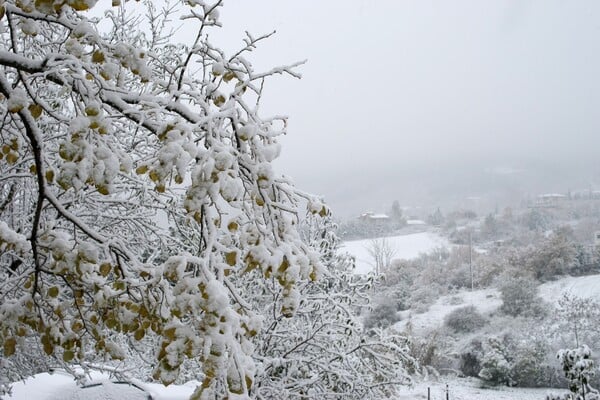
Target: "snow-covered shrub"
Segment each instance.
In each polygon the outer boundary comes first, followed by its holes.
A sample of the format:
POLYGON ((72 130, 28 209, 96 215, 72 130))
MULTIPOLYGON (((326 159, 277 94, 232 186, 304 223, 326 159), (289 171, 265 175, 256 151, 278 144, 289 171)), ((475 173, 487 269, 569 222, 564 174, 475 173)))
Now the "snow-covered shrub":
POLYGON ((410 301, 410 306, 411 310, 417 313, 422 313, 426 312, 429 308, 439 297, 442 293, 442 288, 437 284, 433 283, 426 286, 421 285, 415 288, 411 294, 410 301))
POLYGON ((460 362, 459 369, 461 373, 465 376, 472 377, 478 377, 481 370, 481 361, 477 353, 471 352, 467 352, 460 355, 460 362))
POLYGON ((512 358, 506 342, 497 338, 490 338, 488 341, 483 343, 483 356, 481 362, 482 368, 479 373, 479 377, 485 381, 492 384, 498 384, 502 385, 513 386, 515 383, 512 376, 511 365, 512 358))
POLYGON ((521 224, 533 231, 538 231, 540 232, 546 229, 550 225, 551 221, 551 217, 548 213, 540 211, 539 209, 532 209, 529 213, 525 214, 521 219, 521 224))
POLYGON ((500 288, 501 296, 503 302, 500 310, 507 315, 516 316, 541 316, 546 313, 541 300, 538 296, 536 283, 526 278, 513 278, 503 283, 500 288))
POLYGON ((402 311, 407 310, 410 306, 411 287, 406 283, 402 282, 384 291, 383 295, 390 303, 395 305, 397 311, 402 311))
POLYGON ((572 238, 573 234, 571 228, 563 227, 558 229, 538 245, 534 247, 528 252, 526 261, 524 266, 526 270, 530 271, 537 280, 546 281, 554 278, 559 275, 563 275, 571 272, 576 273, 579 266, 579 262, 577 258, 577 247, 572 238))
POLYGON ((546 340, 539 340, 532 338, 528 340, 513 341, 511 348, 513 355, 511 370, 511 375, 514 382, 515 386, 526 387, 545 387, 550 386, 557 381, 557 371, 548 363, 548 346, 546 340))
POLYGON ((471 288, 471 270, 469 265, 462 265, 453 271, 449 280, 449 283, 452 287, 460 289, 463 288, 471 288))
POLYGON ((472 340, 466 348, 461 352, 460 357, 459 369, 461 373, 465 376, 475 377, 479 377, 479 373, 481 370, 481 359, 483 354, 482 341, 478 338, 472 340))
POLYGON ((546 341, 539 338, 527 337, 521 337, 517 338, 509 334, 499 337, 492 337, 482 343, 481 369, 479 373, 479 377, 490 384, 526 387, 542 387, 557 384, 554 370, 548 362, 548 347, 546 341))
POLYGON ((411 337, 409 344, 409 354, 416 362, 419 367, 421 372, 426 375, 431 374, 436 375, 440 374, 436 371, 440 371, 454 368, 455 361, 451 355, 451 345, 444 335, 440 335, 440 331, 434 331, 426 337, 411 337))
POLYGON ((444 320, 444 324, 455 332, 472 332, 484 326, 486 322, 486 320, 473 305, 461 307, 456 309, 446 316, 444 320))
POLYGON ((400 319, 397 313, 397 306, 392 302, 384 302, 376 305, 372 309, 365 318, 364 323, 365 329, 368 329, 376 327, 380 328, 384 328, 395 323, 400 320, 400 319))

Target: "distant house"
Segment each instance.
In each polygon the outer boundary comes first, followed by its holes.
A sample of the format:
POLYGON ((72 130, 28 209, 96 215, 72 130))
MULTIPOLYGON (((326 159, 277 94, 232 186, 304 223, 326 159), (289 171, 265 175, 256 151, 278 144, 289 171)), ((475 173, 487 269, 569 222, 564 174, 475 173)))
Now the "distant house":
POLYGON ((600 248, 600 231, 596 231, 594 234, 594 244, 596 248, 600 248))
POLYGON ((391 219, 388 215, 384 214, 378 214, 369 211, 360 215, 359 218, 362 222, 363 221, 371 223, 386 223, 390 221, 391 219))
POLYGON ((554 193, 549 193, 545 194, 537 195, 535 206, 538 207, 556 207, 564 202, 569 199, 566 195, 554 193))
POLYGON ((578 190, 570 192, 570 197, 575 200, 600 200, 600 190, 595 190, 586 189, 582 190, 578 190))

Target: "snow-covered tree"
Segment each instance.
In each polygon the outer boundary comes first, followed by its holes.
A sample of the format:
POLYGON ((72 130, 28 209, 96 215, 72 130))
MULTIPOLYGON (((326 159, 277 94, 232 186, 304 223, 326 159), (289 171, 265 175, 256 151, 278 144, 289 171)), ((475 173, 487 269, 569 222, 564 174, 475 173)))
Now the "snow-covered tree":
POLYGON ((591 352, 588 346, 583 345, 574 349, 563 349, 558 352, 557 357, 562 366, 565 376, 569 382, 569 389, 574 395, 576 400, 595 400, 600 398, 599 393, 589 385, 590 378, 594 375, 596 369, 593 361, 591 357, 591 352))
POLYGON ((392 260, 397 252, 393 245, 386 237, 380 238, 372 239, 367 246, 367 250, 372 260, 372 264, 375 269, 375 274, 378 275, 384 271, 384 269, 390 266, 392 260))
POLYGON ((564 345, 573 346, 580 346, 581 343, 597 343, 600 339, 600 331, 598 330, 597 323, 600 319, 600 303, 592 298, 585 298, 579 297, 571 293, 565 293, 558 301, 558 306, 556 310, 553 327, 555 335, 562 339, 564 345))
POLYGON ((283 318, 279 311, 283 288, 275 282, 253 280, 261 284, 252 290, 256 295, 252 302, 262 309, 264 317, 262 339, 256 343, 257 373, 257 398, 316 399, 326 398, 343 399, 390 398, 398 384, 409 382, 407 368, 414 368, 414 361, 408 356, 407 339, 392 332, 377 329, 365 330, 359 316, 368 307, 372 278, 354 274, 354 259, 346 254, 338 254, 339 240, 335 234, 336 227, 331 218, 331 213, 318 203, 303 221, 306 242, 319 252, 324 268, 321 277, 315 282, 307 281, 298 285, 301 300, 294 318, 283 318), (315 210, 323 210, 320 216, 315 210))
POLYGON ((577 258, 577 248, 571 237, 573 232, 567 228, 559 228, 537 246, 531 249, 526 259, 525 268, 533 273, 535 278, 542 281, 551 279, 558 275, 567 274, 577 269, 579 265, 577 258))
MULTIPOLYGON (((47 355, 78 364, 128 358, 130 350, 124 343, 148 340, 159 345, 149 362, 154 378, 167 384, 178 379, 183 362, 196 359, 202 370, 197 375, 202 381, 193 398, 235 395, 246 397, 261 393, 254 380, 281 368, 296 367, 284 360, 302 348, 306 373, 299 369, 297 378, 339 380, 340 393, 347 389, 356 357, 374 354, 370 343, 349 334, 343 343, 327 352, 318 347, 303 348, 303 337, 265 349, 264 335, 289 338, 292 333, 316 335, 335 330, 356 329, 354 320, 339 326, 343 299, 325 303, 334 316, 309 317, 331 285, 350 282, 323 272, 318 255, 302 240, 297 230, 300 210, 307 204, 312 215, 325 214, 327 209, 274 172, 271 163, 279 154, 278 137, 286 132, 286 117, 264 117, 258 112, 265 82, 274 73, 299 77, 294 64, 262 72, 254 70, 247 56, 265 36, 247 35, 241 50, 229 56, 208 41, 208 30, 219 26, 219 1, 211 5, 201 0, 183 2, 179 18, 198 31, 193 44, 171 44, 169 25, 171 6, 158 11, 150 0, 134 16, 117 0, 99 21, 84 14, 96 0, 6 0, 0 4, 0 111, 2 118, 0 137, 0 300, 0 340, 5 358, 24 351, 31 338, 37 341, 47 355), (267 323, 255 303, 254 287, 268 288, 278 299, 270 304, 267 323), (333 363, 349 370, 345 376, 326 375, 333 363), (282 321, 297 314, 300 319, 281 332, 282 321), (308 283, 325 275, 317 287, 308 283)), ((374 375, 388 373, 375 356, 370 367, 374 375)), ((376 345, 401 348, 391 340, 376 345)))

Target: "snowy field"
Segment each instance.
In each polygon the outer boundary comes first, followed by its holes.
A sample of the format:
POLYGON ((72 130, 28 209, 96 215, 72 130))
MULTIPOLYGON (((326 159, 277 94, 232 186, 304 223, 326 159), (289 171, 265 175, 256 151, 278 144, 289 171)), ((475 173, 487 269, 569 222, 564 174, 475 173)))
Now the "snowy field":
POLYGON ((111 384, 109 375, 98 372, 92 372, 90 376, 90 384, 102 383, 102 385, 84 389, 78 386, 72 376, 64 372, 59 371, 51 374, 47 373, 38 374, 23 381, 16 382, 12 386, 12 395, 0 397, 3 400, 101 400, 112 399, 143 400, 147 399, 147 394, 151 395, 153 400, 187 400, 200 382, 193 382, 183 385, 171 385, 165 388, 162 384, 146 383, 134 381, 136 385, 143 389, 145 393, 137 388, 126 385, 119 385, 111 384))
MULTIPOLYGON (((187 400, 199 382, 182 385, 172 385, 166 388, 159 384, 150 384, 136 383, 141 387, 145 389, 146 393, 137 390, 123 385, 113 385, 107 384, 108 376, 97 373, 92 373, 93 383, 105 382, 103 386, 86 389, 78 388, 72 377, 64 373, 58 372, 51 375, 43 373, 14 384, 12 396, 1 397, 5 400, 100 400, 120 398, 130 400, 140 400, 145 399, 146 394, 150 394, 154 400, 187 400)), ((446 385, 448 385, 449 399, 456 400, 543 400, 548 392, 558 393, 565 392, 558 389, 535 389, 502 387, 482 388, 478 380, 471 378, 440 379, 436 382, 417 382, 411 387, 400 387, 399 394, 394 400, 410 400, 427 399, 427 388, 430 388, 431 400, 446 400, 446 385)))
MULTIPOLYGON (((385 238, 395 252, 393 259, 410 259, 418 257, 422 253, 426 253, 438 247, 449 247, 450 245, 447 239, 435 233, 427 232, 421 232, 412 234, 389 237, 385 238)), ((372 241, 382 239, 383 238, 367 239, 344 242, 339 252, 347 252, 356 258, 356 272, 360 274, 365 274, 373 270, 374 266, 372 257, 369 253, 368 249, 372 241)))
POLYGON ((566 390, 541 388, 516 388, 502 387, 482 388, 479 380, 471 378, 452 378, 450 379, 442 379, 438 382, 420 382, 411 387, 401 388, 399 397, 395 400, 412 400, 427 399, 427 388, 430 387, 431 400, 446 400, 446 384, 448 385, 449 399, 452 400, 543 400, 550 393, 565 393, 566 390))

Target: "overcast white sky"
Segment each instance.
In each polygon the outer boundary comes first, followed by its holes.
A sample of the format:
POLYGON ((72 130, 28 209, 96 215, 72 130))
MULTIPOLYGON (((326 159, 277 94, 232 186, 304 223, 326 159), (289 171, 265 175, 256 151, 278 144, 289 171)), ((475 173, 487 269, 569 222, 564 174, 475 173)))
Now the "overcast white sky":
POLYGON ((221 12, 224 30, 214 39, 227 49, 240 41, 244 28, 256 34, 276 29, 278 34, 255 52, 254 65, 266 67, 305 59, 309 61, 301 70, 304 79, 279 78, 271 82, 264 109, 291 116, 289 134, 284 141, 279 170, 293 176, 300 187, 323 193, 333 204, 342 203, 338 196, 365 190, 360 187, 352 188, 354 176, 372 174, 376 177, 397 170, 405 173, 428 166, 442 166, 467 160, 488 161, 489 167, 508 166, 516 159, 572 159, 575 163, 598 156, 600 113, 600 1, 590 1, 471 1, 329 0, 325 1, 227 0, 221 12))
MULTIPOLYGON (((600 1, 527 0, 415 1, 392 0, 226 0, 220 16, 224 27, 210 35, 214 44, 229 52, 239 49, 245 29, 255 35, 277 30, 277 34, 259 47, 251 60, 258 70, 306 59, 308 63, 300 68, 303 80, 280 76, 269 81, 263 103, 264 113, 290 115, 289 135, 282 140, 283 149, 277 170, 293 177, 299 187, 323 195, 340 215, 348 216, 369 208, 384 212, 395 198, 402 202, 439 201, 445 189, 462 188, 458 196, 478 194, 464 170, 497 171, 523 170, 534 164, 550 177, 566 175, 561 183, 547 190, 577 189, 571 175, 563 174, 565 167, 594 172, 600 182, 600 78, 600 1), (432 196, 434 184, 439 192, 432 196)), ((588 185, 600 185, 587 176, 581 179, 588 185)), ((188 41, 191 45, 195 32, 190 31, 188 41)), ((185 30, 176 37, 187 39, 185 30)))

